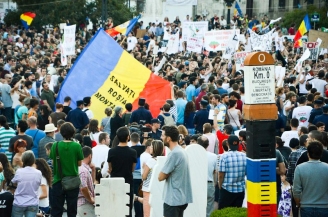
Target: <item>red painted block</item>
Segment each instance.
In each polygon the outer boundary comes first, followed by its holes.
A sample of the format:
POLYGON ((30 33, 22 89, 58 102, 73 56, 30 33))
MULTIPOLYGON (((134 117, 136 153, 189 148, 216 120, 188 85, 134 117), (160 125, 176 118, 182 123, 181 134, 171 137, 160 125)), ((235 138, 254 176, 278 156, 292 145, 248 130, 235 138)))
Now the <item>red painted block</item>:
POLYGON ((277 204, 253 204, 249 202, 248 201, 247 206, 248 217, 277 217, 277 204))

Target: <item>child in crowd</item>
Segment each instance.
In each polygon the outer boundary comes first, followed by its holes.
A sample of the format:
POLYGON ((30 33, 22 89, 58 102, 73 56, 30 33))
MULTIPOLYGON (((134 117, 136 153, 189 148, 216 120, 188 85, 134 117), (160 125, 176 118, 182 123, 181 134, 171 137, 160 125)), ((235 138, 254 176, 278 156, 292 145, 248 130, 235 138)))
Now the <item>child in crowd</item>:
POLYGON ((286 180, 286 175, 281 175, 281 190, 282 192, 281 197, 279 203, 278 210, 278 214, 282 216, 283 217, 289 217, 293 216, 292 213, 291 209, 292 205, 291 199, 291 187, 290 183, 286 180))

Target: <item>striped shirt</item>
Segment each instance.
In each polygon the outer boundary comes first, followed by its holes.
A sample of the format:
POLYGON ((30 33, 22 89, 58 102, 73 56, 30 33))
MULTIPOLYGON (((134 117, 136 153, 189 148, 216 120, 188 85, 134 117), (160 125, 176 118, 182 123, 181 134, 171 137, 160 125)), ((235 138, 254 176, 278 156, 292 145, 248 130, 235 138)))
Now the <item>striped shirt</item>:
POLYGON ((1 146, 5 151, 5 153, 9 161, 11 161, 12 155, 11 151, 10 153, 9 150, 9 142, 12 137, 16 136, 16 133, 12 128, 6 129, 3 127, 1 127, 0 130, 0 142, 1 146))

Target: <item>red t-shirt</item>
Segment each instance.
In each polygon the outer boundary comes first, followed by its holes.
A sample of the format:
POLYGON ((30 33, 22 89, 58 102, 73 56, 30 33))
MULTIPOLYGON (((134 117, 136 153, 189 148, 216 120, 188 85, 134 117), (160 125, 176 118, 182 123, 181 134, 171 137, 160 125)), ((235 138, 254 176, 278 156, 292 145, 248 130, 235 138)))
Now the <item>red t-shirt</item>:
POLYGON ((289 35, 295 35, 295 29, 292 27, 290 27, 288 31, 289 35))
MULTIPOLYGON (((230 135, 224 134, 219 130, 216 132, 217 136, 217 137, 219 141, 219 148, 218 152, 219 154, 223 154, 224 152, 222 144, 223 140, 228 139, 230 135)), ((241 145, 239 145, 238 150, 238 151, 242 151, 243 150, 241 145)))

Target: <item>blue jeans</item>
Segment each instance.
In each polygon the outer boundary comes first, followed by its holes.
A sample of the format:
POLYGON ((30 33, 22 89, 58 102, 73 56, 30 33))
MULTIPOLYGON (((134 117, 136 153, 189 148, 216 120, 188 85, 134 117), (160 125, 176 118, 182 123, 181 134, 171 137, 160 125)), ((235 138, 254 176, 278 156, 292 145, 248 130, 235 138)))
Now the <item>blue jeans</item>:
MULTIPOLYGON (((143 217, 143 205, 140 203, 136 201, 135 201, 133 205, 134 207, 135 213, 135 217, 143 217)), ((138 189, 142 181, 141 179, 133 179, 133 190, 134 194, 138 195, 138 189)))
POLYGON ((52 199, 51 216, 54 217, 62 217, 63 212, 63 208, 66 198, 67 206, 67 217, 76 217, 77 215, 77 202, 78 198, 79 188, 73 189, 74 190, 65 191, 62 189, 62 185, 60 181, 54 184, 53 183, 52 192, 52 199))
POLYGON ((328 208, 323 208, 307 207, 301 207, 300 211, 301 217, 327 217, 328 215, 328 208))
POLYGON ((38 205, 34 206, 22 207, 20 207, 13 205, 12 210, 12 215, 10 216, 15 217, 24 217, 22 216, 29 217, 35 217, 38 211, 38 205))

